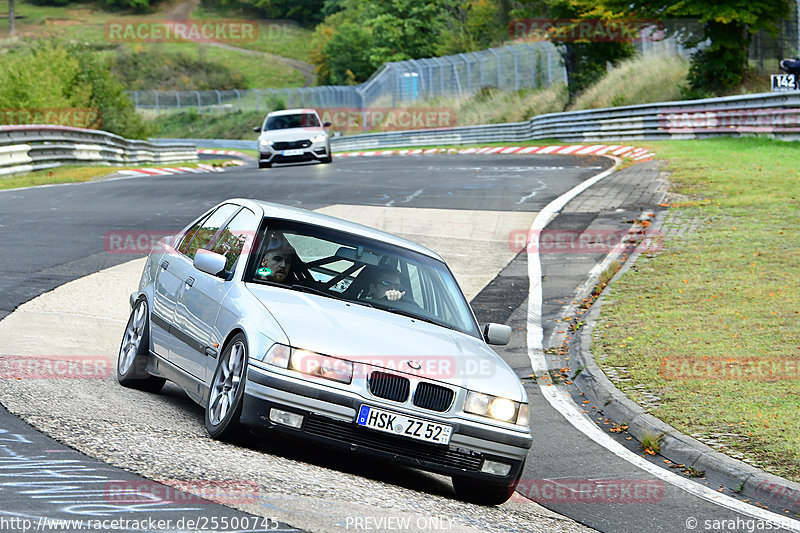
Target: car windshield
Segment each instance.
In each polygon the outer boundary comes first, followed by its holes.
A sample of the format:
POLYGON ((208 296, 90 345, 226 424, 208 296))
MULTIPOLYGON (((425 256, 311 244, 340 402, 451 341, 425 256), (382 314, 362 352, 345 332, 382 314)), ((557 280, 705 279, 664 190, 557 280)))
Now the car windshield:
POLYGON ((267 118, 265 130, 276 130, 294 128, 305 128, 320 127, 320 123, 316 115, 312 113, 300 113, 296 114, 292 114, 273 116, 267 118))
POLYGON ((281 220, 265 219, 256 241, 256 253, 252 254, 245 276, 245 281, 282 286, 286 288, 341 299, 433 323, 480 338, 480 334, 473 315, 451 272, 443 262, 414 251, 324 227, 281 220))

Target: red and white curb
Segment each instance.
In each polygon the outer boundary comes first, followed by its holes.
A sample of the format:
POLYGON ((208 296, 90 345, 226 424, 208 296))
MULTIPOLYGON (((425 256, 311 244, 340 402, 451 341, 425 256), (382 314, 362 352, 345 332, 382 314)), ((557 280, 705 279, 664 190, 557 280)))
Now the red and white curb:
POLYGON ((226 170, 221 167, 215 167, 211 165, 200 164, 196 167, 177 167, 155 168, 148 168, 125 170, 119 172, 119 174, 128 176, 139 175, 161 175, 184 174, 212 173, 215 172, 223 172, 226 170))
POLYGON ((349 152, 338 153, 338 157, 363 157, 389 155, 423 155, 447 153, 452 154, 542 154, 565 155, 612 155, 622 158, 627 158, 638 161, 650 160, 655 153, 646 149, 632 146, 614 145, 556 145, 558 146, 498 147, 470 148, 465 149, 451 148, 415 149, 349 152))

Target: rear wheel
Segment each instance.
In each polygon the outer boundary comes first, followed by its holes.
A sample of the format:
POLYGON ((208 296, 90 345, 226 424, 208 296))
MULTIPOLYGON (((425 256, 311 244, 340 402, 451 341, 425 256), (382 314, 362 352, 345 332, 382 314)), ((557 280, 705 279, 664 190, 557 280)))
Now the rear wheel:
POLYGON ((164 385, 165 379, 152 376, 146 370, 149 358, 149 319, 147 301, 141 297, 136 303, 132 311, 124 333, 119 352, 117 370, 117 380, 124 386, 150 392, 158 392, 164 385))
POLYGON ((241 414, 248 358, 245 336, 240 332, 231 339, 222 352, 219 363, 212 380, 205 416, 205 426, 209 434, 213 438, 221 440, 233 440, 242 433, 239 419, 241 414))

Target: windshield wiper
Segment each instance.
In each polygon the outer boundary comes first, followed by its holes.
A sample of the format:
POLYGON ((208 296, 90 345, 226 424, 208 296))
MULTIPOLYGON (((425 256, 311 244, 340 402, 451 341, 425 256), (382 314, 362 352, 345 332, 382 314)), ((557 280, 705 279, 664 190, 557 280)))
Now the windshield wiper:
POLYGON ((310 293, 322 296, 340 300, 344 299, 333 293, 315 288, 300 284, 293 284, 290 288, 298 291, 310 293))

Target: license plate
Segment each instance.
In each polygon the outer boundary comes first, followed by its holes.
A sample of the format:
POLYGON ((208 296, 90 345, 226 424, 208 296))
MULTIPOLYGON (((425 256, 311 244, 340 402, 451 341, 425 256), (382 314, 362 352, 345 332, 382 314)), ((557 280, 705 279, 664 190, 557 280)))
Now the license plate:
POLYGON ((303 150, 297 149, 293 149, 295 150, 286 150, 282 151, 282 155, 285 156, 296 156, 303 155, 303 150))
POLYGON ((452 426, 436 423, 368 406, 362 404, 356 421, 358 425, 384 432, 409 437, 415 439, 438 444, 448 444, 452 433, 452 426))

